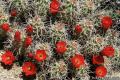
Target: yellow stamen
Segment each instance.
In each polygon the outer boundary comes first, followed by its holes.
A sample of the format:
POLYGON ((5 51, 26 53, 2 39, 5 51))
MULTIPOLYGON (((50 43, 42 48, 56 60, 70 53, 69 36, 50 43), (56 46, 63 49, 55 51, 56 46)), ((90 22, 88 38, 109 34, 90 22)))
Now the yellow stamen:
POLYGON ((31 67, 28 67, 28 70, 31 70, 31 67))
POLYGON ((10 57, 7 57, 7 60, 10 60, 10 57))
POLYGON ((43 56, 44 55, 40 54, 39 57, 42 58, 43 56))

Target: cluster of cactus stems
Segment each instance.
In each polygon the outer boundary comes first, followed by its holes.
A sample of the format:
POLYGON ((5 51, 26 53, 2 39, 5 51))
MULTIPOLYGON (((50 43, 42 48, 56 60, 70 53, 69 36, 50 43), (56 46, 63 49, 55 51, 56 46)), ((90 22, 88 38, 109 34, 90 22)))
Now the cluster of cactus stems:
MULTIPOLYGON (((114 56, 110 57, 106 56, 104 56, 104 64, 101 65, 106 67, 107 71, 106 77, 110 77, 114 72, 118 72, 120 69, 119 70, 120 62, 120 28, 120 5, 120 1, 118 0, 0 0, 0 45, 0 49, 3 50, 3 54, 8 50, 14 53, 14 55, 16 59, 14 62, 19 67, 20 67, 26 62, 31 62, 35 64, 37 68, 36 79, 41 80, 84 80, 105 79, 105 77, 100 78, 102 77, 96 76, 95 70, 96 66, 97 65, 92 63, 92 56, 95 55, 101 55, 101 51, 107 46, 112 46, 114 49, 114 56), (70 59, 76 55, 77 54, 79 54, 83 56, 85 60, 83 65, 79 68, 73 68, 76 66, 72 66, 72 63, 70 59), (37 50, 45 50, 47 55, 47 57, 44 61, 38 62, 32 58, 35 58, 33 57, 31 58, 32 55, 35 55, 37 50), (58 41, 62 41, 66 42, 67 48, 65 52, 61 54, 56 52, 56 45, 58 41), (109 16, 112 20, 112 24, 109 29, 104 29, 104 22, 102 25, 102 20, 104 16, 109 16), (55 9, 55 10, 53 8, 53 12, 50 11, 50 4, 55 1, 59 2, 54 4, 55 8, 58 3, 59 3, 59 9, 55 9), (1 28, 1 26, 5 23, 9 24, 10 28, 9 32, 4 30, 6 29, 1 28), (17 34, 16 31, 19 31, 21 36, 20 36, 21 41, 19 43, 19 38, 18 38, 18 42, 15 38, 15 33, 16 33, 16 37, 19 37, 17 34), (76 26, 80 26, 80 28, 75 28, 76 26), (29 36, 28 43, 26 40, 29 36), (27 27, 31 27, 28 30, 27 27), (30 54, 28 56, 28 53, 32 53, 30 54)), ((25 76, 24 73, 23 71, 23 77, 24 75, 26 79, 32 79, 31 77, 25 76)), ((105 23, 109 25, 109 21, 108 23, 105 23)), ((98 63, 97 66, 99 66, 98 63)))

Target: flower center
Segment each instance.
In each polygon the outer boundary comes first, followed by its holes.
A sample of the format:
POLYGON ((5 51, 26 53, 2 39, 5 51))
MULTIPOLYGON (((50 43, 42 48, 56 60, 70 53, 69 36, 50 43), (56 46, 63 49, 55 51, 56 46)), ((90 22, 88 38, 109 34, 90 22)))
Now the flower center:
POLYGON ((31 70, 33 68, 29 67, 28 66, 28 70, 31 70))
POLYGON ((40 54, 39 57, 42 58, 43 56, 44 55, 40 54))
POLYGON ((102 71, 100 70, 98 70, 98 74, 101 75, 102 73, 102 71))
POLYGON ((79 64, 80 62, 78 58, 76 58, 75 61, 76 64, 79 64))
POLYGON ((7 60, 10 60, 10 57, 7 57, 7 60))

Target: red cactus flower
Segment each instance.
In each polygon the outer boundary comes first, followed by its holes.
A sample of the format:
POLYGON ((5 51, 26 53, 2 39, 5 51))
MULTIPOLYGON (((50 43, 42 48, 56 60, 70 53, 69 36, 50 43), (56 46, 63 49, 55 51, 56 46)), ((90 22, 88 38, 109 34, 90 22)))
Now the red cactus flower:
POLYGON ((32 43, 32 38, 29 36, 27 36, 25 40, 25 47, 27 47, 31 45, 32 43))
POLYGON ((93 55, 92 60, 93 64, 99 64, 97 65, 102 64, 104 63, 104 59, 103 56, 99 55, 93 55))
POLYGON ((75 28, 75 32, 78 34, 82 32, 82 29, 80 25, 76 25, 75 28))
POLYGON ((109 57, 113 57, 115 52, 114 48, 111 46, 105 46, 107 47, 103 47, 105 48, 101 51, 102 55, 109 57))
POLYGON ((103 66, 98 66, 95 71, 96 75, 96 76, 101 78, 106 76, 107 72, 107 69, 103 66))
POLYGON ((10 15, 14 17, 17 16, 17 12, 16 9, 12 9, 14 10, 11 10, 10 15))
POLYGON ((26 55, 30 58, 33 58, 34 54, 33 56, 33 53, 29 52, 31 53, 29 53, 26 55))
POLYGON ((22 41, 21 40, 21 32, 20 31, 16 31, 14 36, 14 40, 18 42, 22 41))
POLYGON ((3 31, 8 32, 10 29, 10 27, 8 23, 3 23, 1 26, 2 30, 5 30, 3 31))
POLYGON ((84 59, 85 58, 81 55, 77 54, 70 59, 70 60, 73 66, 73 67, 78 68, 79 68, 83 65, 85 64, 84 59))
POLYGON ((37 50, 35 56, 34 56, 37 61, 40 62, 44 61, 47 57, 46 51, 44 50, 37 50))
POLYGON ((111 26, 113 22, 112 23, 112 18, 108 16, 104 16, 101 21, 102 25, 104 29, 109 29, 111 26))
POLYGON ((52 2, 50 4, 50 13, 55 14, 59 11, 60 3, 56 0, 52 0, 52 2))
POLYGON ((32 33, 33 31, 33 26, 31 25, 27 25, 26 28, 26 32, 28 33, 32 33))
POLYGON ((62 54, 66 52, 67 48, 66 42, 62 41, 58 41, 56 45, 56 51, 58 54, 62 54))
POLYGON ((22 68, 23 74, 24 72, 26 76, 31 76, 36 74, 36 69, 37 71, 35 64, 34 64, 31 62, 24 62, 23 66, 22 64, 22 68))
POLYGON ((2 64, 3 63, 6 65, 12 65, 15 60, 15 58, 12 52, 11 51, 7 51, 1 56, 2 60, 2 64))

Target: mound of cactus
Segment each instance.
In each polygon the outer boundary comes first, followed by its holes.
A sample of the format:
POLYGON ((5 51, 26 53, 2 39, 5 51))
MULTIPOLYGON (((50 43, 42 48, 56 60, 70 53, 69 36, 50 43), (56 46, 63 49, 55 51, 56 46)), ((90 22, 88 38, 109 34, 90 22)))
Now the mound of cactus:
MULTIPOLYGON (((120 69, 120 5, 120 0, 0 0, 0 58, 1 66, 6 70, 11 70, 14 66, 20 68, 21 73, 19 74, 18 78, 13 80, 108 80, 108 78, 112 78, 111 76, 115 77, 113 73, 119 73, 120 69)), ((6 80, 12 80, 10 79, 3 79, 6 80)), ((0 80, 4 80, 1 78, 0 76, 0 80)), ((120 80, 120 76, 119 77, 120 80)))

